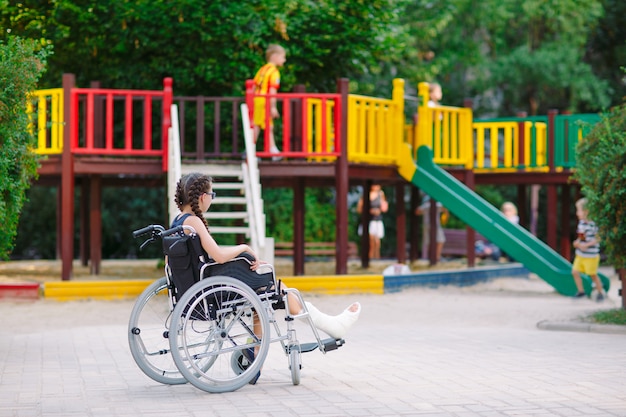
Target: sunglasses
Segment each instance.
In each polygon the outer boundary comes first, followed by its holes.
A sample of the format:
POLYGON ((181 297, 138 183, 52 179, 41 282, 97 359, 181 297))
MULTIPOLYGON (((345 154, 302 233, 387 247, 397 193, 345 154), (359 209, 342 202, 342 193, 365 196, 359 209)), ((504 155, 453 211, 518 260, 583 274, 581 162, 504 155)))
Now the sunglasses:
POLYGON ((211 196, 212 199, 215 199, 216 195, 216 192, 214 191, 210 192, 204 194, 211 196))

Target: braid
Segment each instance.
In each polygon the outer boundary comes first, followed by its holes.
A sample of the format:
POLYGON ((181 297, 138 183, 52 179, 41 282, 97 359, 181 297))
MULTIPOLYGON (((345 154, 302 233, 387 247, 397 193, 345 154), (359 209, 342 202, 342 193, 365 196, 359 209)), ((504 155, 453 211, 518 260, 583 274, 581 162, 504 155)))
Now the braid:
POLYGON ((209 191, 212 181, 211 177, 198 173, 193 173, 182 176, 177 184, 175 196, 175 201, 178 207, 182 211, 182 206, 189 204, 195 215, 200 218, 208 229, 208 224, 202 212, 199 207, 199 199, 202 194, 209 191))
POLYGON ((206 184, 201 184, 205 182, 199 179, 193 182, 189 188, 188 194, 191 207, 192 210, 197 217, 201 218, 208 229, 208 223, 204 217, 202 212, 199 207, 199 199, 201 195, 205 192, 206 188, 206 184))

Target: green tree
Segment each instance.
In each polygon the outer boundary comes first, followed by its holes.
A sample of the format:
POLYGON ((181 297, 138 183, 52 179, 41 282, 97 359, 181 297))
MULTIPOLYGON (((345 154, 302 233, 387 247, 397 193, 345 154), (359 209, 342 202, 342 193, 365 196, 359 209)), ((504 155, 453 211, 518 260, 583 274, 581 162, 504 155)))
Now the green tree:
POLYGON ((464 97, 474 97, 479 112, 503 115, 512 115, 519 111, 526 111, 530 114, 544 114, 550 107, 573 111, 598 111, 610 105, 610 89, 607 82, 598 77, 589 63, 584 60, 587 44, 603 13, 603 2, 599 0, 583 2, 575 0, 484 1, 452 0, 434 3, 424 0, 416 0, 408 9, 404 19, 413 37, 414 52, 412 58, 420 62, 420 69, 408 62, 403 71, 413 71, 415 75, 408 74, 408 78, 415 81, 438 79, 444 88, 444 102, 460 106, 464 97))
POLYGON ((255 71, 264 61, 264 51, 269 43, 282 43, 288 51, 288 60, 283 72, 282 91, 289 90, 295 83, 304 84, 312 91, 334 91, 336 77, 358 78, 361 74, 379 71, 380 62, 390 61, 403 45, 397 31, 400 6, 406 1, 382 0, 333 2, 326 0, 259 0, 227 1, 181 0, 174 3, 163 0, 88 2, 75 0, 30 1, 13 4, 3 3, 6 7, 0 13, 0 24, 13 32, 54 44, 56 53, 50 61, 50 71, 45 81, 51 86, 58 86, 61 72, 71 72, 77 74, 77 83, 83 87, 93 80, 101 80, 103 87, 160 89, 163 77, 174 77, 176 95, 196 94, 225 96, 243 94, 245 80, 253 77, 255 71))
POLYGON ((588 200, 588 206, 590 217, 595 221, 599 228, 603 246, 610 263, 616 268, 626 268, 626 104, 610 110, 577 147, 577 168, 575 176, 582 186, 582 192, 588 200))
MULTIPOLYGON (((321 242, 334 241, 336 224, 335 219, 335 197, 330 188, 307 188, 305 196, 305 204, 307 211, 305 219, 305 241, 321 242)), ((284 188, 263 189, 263 198, 265 202, 265 212, 267 223, 266 233, 278 242, 293 242, 293 190, 284 188)))
POLYGON ((596 74, 603 79, 609 82, 613 92, 611 101, 613 105, 618 105, 626 100, 626 86, 624 70, 626 63, 626 2, 619 0, 604 0, 603 2, 605 12, 603 17, 598 23, 587 46, 585 57, 592 65, 596 74))
POLYGON ((17 37, 10 37, 7 43, 0 42, 0 225, 0 259, 6 259, 12 250, 20 213, 25 200, 25 193, 37 171, 37 158, 32 150, 36 144, 27 113, 27 102, 29 93, 36 89, 37 80, 44 70, 48 50, 39 46, 35 41, 21 39, 17 37))

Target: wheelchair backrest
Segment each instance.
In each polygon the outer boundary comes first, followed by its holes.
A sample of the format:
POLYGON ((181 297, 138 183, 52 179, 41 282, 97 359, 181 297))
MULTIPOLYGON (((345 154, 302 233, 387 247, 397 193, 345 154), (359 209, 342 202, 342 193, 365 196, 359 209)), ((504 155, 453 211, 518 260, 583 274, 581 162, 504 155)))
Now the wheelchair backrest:
POLYGON ((194 233, 181 235, 177 234, 167 236, 163 238, 163 252, 168 258, 167 262, 171 272, 171 277, 173 286, 172 295, 175 301, 180 299, 183 293, 201 279, 201 270, 203 265, 209 260, 201 245, 200 238, 194 233))

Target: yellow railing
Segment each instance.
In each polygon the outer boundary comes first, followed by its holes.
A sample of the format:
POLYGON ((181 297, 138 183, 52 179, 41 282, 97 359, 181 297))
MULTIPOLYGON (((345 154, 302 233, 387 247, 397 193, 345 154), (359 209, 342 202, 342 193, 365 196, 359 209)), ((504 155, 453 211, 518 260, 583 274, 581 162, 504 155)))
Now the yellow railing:
POLYGON ((403 139, 404 113, 404 79, 394 79, 392 99, 384 99, 351 94, 348 98, 348 122, 347 132, 348 161, 355 163, 388 164, 395 164, 399 147, 402 143, 403 139))
MULTIPOLYGON (((322 113, 324 107, 321 99, 313 98, 306 98, 307 114, 307 121, 308 125, 307 132, 307 152, 312 153, 319 153, 325 149, 330 150, 335 150, 335 138, 334 111, 335 105, 333 101, 327 101, 326 106, 326 114, 324 118, 322 113), (324 149, 323 142, 322 125, 324 120, 326 121, 326 133, 327 147, 324 149)), ((320 157, 309 158, 313 161, 331 161, 336 159, 335 155, 334 156, 320 157)))
POLYGON ((427 145, 432 149, 435 163, 442 165, 462 165, 469 169, 472 165, 473 148, 472 133, 472 110, 468 108, 461 108, 438 105, 434 106, 428 105, 428 83, 419 83, 418 90, 421 102, 418 108, 418 115, 416 127, 409 126, 405 129, 408 133, 407 138, 415 153, 420 145, 427 145))
POLYGON ((33 92, 29 101, 27 111, 32 115, 33 127, 37 136, 37 145, 35 152, 39 154, 57 154, 62 153, 63 145, 63 138, 64 116, 63 110, 64 106, 62 88, 39 90, 33 92))
POLYGON ((537 122, 529 122, 502 121, 498 122, 473 122, 475 156, 474 157, 474 167, 479 170, 516 170, 522 168, 542 169, 547 166, 547 127, 545 123, 537 122), (524 146, 523 154, 520 154, 520 142, 522 136, 524 146), (523 136, 520 131, 520 123, 523 128, 523 136))

